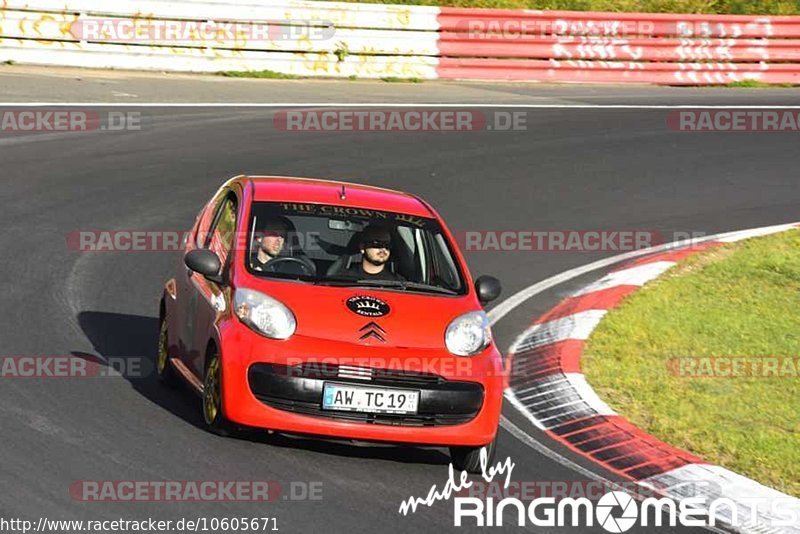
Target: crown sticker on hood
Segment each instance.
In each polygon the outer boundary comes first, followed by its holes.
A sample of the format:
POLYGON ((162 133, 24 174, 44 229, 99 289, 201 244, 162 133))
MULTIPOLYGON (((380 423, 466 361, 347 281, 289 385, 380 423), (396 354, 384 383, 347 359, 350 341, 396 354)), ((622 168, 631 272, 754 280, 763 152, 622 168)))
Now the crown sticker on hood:
POLYGON ((385 302, 375 297, 367 296, 355 296, 348 299, 346 302, 347 307, 353 312, 359 315, 367 317, 381 317, 387 315, 390 311, 390 306, 385 302))

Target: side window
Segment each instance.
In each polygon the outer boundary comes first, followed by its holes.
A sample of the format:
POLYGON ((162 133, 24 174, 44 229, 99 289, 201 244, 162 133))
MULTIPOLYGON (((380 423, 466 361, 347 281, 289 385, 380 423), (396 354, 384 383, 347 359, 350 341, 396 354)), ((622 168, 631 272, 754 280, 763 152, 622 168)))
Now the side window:
POLYGON ((425 261, 424 254, 421 254, 421 230, 403 226, 397 226, 397 233, 400 238, 399 243, 393 246, 393 252, 397 265, 398 272, 411 281, 423 281, 425 270, 425 261))
POLYGON ((195 236, 195 243, 198 248, 204 248, 207 242, 207 238, 209 234, 209 229, 219 208, 222 201, 225 197, 226 191, 219 191, 208 203, 199 216, 199 221, 197 225, 197 230, 195 236))
POLYGON ((435 244, 432 248, 432 261, 434 281, 440 283, 450 289, 457 290, 461 289, 461 284, 458 275, 458 270, 454 259, 451 254, 444 237, 441 233, 437 233, 434 237, 435 244))
POLYGON ((237 204, 235 196, 232 193, 225 197, 221 206, 216 215, 213 228, 210 233, 206 246, 219 257, 222 265, 225 265, 235 242, 237 204))

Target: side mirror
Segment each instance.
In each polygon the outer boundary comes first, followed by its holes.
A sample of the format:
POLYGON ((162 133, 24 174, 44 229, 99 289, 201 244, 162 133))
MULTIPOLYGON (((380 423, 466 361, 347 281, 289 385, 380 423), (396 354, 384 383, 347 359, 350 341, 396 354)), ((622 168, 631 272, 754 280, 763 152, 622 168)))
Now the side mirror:
POLYGON ((477 278, 475 282, 475 286, 480 304, 486 304, 496 299, 500 296, 502 290, 501 285, 499 280, 491 276, 484 275, 477 278))
POLYGON ((209 280, 218 283, 222 283, 222 278, 219 274, 221 269, 221 264, 218 256, 214 253, 207 249, 195 249, 185 254, 184 261, 186 265, 191 271, 199 273, 209 280))

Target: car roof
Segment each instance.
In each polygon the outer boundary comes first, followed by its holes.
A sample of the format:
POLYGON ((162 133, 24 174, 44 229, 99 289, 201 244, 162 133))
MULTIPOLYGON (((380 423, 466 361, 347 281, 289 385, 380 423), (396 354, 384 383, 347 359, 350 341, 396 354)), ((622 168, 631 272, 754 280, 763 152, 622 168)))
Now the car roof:
POLYGON ((383 188, 346 182, 307 178, 276 176, 246 176, 242 178, 253 184, 255 201, 289 202, 301 202, 325 204, 349 207, 370 208, 424 217, 434 217, 434 215, 424 202, 410 194, 383 188), (345 188, 345 199, 341 199, 342 186, 345 188))

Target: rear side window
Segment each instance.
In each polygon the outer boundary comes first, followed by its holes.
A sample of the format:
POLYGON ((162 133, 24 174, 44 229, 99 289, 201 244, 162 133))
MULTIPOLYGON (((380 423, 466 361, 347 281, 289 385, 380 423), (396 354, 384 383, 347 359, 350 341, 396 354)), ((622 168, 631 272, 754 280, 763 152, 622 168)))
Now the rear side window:
POLYGON ((199 216, 199 221, 197 225, 197 231, 195 237, 196 246, 200 248, 205 248, 208 242, 209 230, 214 219, 215 214, 218 212, 220 205, 227 192, 225 190, 218 192, 206 206, 199 216))
POLYGON ((219 257, 222 265, 225 265, 235 242, 236 220, 237 203, 233 194, 229 194, 224 200, 216 216, 214 226, 210 234, 210 240, 207 247, 219 257))

